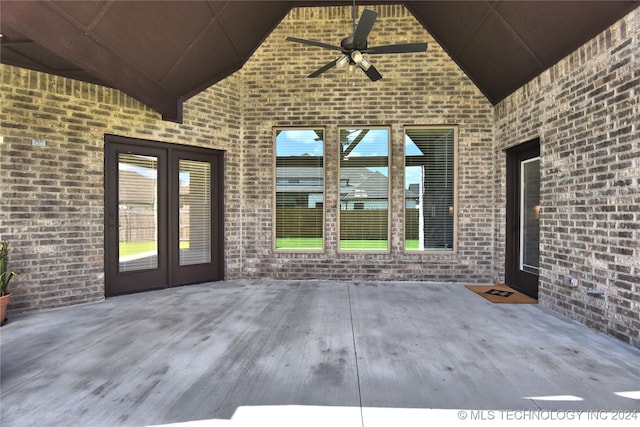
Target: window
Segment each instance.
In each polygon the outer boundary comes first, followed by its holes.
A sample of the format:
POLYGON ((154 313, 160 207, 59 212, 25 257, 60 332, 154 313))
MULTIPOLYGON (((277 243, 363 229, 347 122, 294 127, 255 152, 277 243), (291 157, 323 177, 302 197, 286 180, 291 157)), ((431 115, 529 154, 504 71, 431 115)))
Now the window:
POLYGON ((324 131, 320 129, 275 129, 275 180, 275 250, 323 250, 324 210, 324 166, 323 162, 324 140, 324 131))
POLYGON ((339 249, 343 251, 389 251, 388 213, 389 179, 389 130, 385 128, 369 128, 365 129, 340 129, 340 224, 339 249))
POLYGON ((179 163, 179 194, 180 206, 179 210, 180 248, 180 266, 205 263, 211 262, 211 185, 211 164, 207 162, 181 159, 179 163))
POLYGON ((405 133, 405 251, 455 251, 455 227, 456 163, 455 159, 456 141, 454 128, 406 128, 405 133))

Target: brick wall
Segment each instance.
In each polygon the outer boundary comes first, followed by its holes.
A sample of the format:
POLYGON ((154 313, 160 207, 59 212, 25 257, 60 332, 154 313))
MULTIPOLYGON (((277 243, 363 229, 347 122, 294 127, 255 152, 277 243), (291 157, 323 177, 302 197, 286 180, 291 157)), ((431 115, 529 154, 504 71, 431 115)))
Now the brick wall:
POLYGON ((11 241, 11 269, 21 272, 12 282, 13 295, 9 310, 17 311, 47 308, 104 299, 104 155, 104 134, 113 134, 227 150, 226 227, 227 275, 233 276, 239 273, 239 224, 229 218, 237 217, 240 204, 238 186, 240 165, 238 143, 241 138, 240 114, 237 78, 231 77, 185 103, 184 125, 162 121, 159 115, 117 90, 0 64, 0 178, 2 183, 0 197, 0 238, 11 241), (44 139, 47 147, 32 147, 32 139, 44 139))
POLYGON ((15 296, 9 310, 30 310, 98 300, 104 297, 103 142, 106 133, 226 150, 225 197, 225 253, 227 277, 426 280, 468 282, 487 282, 504 280, 504 148, 540 136, 542 148, 541 304, 640 347, 639 273, 640 209, 638 154, 639 16, 637 10, 493 108, 457 66, 403 7, 377 6, 380 16, 369 39, 371 45, 413 41, 429 41, 427 54, 376 56, 371 58, 385 78, 373 84, 363 74, 334 69, 319 79, 309 80, 306 75, 335 57, 333 52, 286 42, 286 35, 337 43, 351 31, 351 10, 347 7, 293 9, 239 72, 184 103, 184 125, 165 122, 156 113, 116 90, 7 66, 0 65, 0 237, 13 241, 12 268, 23 272, 14 281, 15 296), (404 253, 403 132, 404 125, 456 125, 458 129, 458 253, 445 255, 404 253), (323 126, 326 130, 326 245, 325 254, 274 253, 272 249, 273 128, 285 126, 323 126), (337 252, 338 196, 338 130, 340 126, 389 126, 391 130, 391 250, 389 254, 346 254, 337 252), (604 299, 587 296, 584 286, 572 289, 561 286, 561 278, 567 273, 606 292, 604 299), (47 147, 32 147, 32 138, 46 139, 47 147))
POLYGON ((360 70, 334 69, 317 79, 307 79, 308 74, 337 57, 340 53, 284 41, 287 36, 317 40, 336 45, 351 32, 351 7, 301 8, 292 10, 242 69, 244 117, 244 142, 242 150, 244 173, 243 229, 244 233, 243 275, 253 277, 345 279, 366 280, 416 280, 474 282, 488 282, 492 279, 493 231, 493 174, 491 149, 493 138, 493 108, 482 94, 404 7, 392 6, 369 7, 380 13, 369 39, 370 45, 423 41, 429 42, 428 52, 415 55, 381 55, 369 57, 384 78, 373 84, 360 70), (458 254, 405 254, 403 249, 404 229, 404 125, 444 125, 459 126, 458 254), (337 252, 338 207, 339 181, 338 176, 339 126, 391 126, 390 200, 391 212, 391 250, 389 254, 346 254, 337 252), (273 253, 273 128, 281 126, 325 126, 325 252, 321 254, 273 253))
POLYGON ((540 303, 567 316, 640 347, 640 131, 638 127, 640 114, 640 10, 636 10, 526 85, 496 107, 495 148, 497 210, 496 219, 497 230, 495 263, 498 281, 504 270, 504 153, 503 148, 540 136, 541 145, 541 250, 540 303), (563 278, 567 275, 577 278, 580 286, 573 288, 563 286, 563 278), (605 291, 603 298, 587 295, 588 286, 605 291))

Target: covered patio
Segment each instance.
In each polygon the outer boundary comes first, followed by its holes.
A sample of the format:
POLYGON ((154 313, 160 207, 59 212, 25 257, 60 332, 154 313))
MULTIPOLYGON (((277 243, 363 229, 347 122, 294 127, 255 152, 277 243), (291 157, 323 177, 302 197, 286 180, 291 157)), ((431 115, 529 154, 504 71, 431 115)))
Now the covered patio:
POLYGON ((3 427, 40 425, 137 426, 192 422, 196 425, 423 425, 435 413, 454 423, 462 416, 496 417, 499 410, 626 411, 637 416, 640 405, 640 350, 537 305, 491 303, 459 284, 392 282, 285 281, 239 279, 116 297, 101 302, 13 316, 1 330, 1 418, 3 427))

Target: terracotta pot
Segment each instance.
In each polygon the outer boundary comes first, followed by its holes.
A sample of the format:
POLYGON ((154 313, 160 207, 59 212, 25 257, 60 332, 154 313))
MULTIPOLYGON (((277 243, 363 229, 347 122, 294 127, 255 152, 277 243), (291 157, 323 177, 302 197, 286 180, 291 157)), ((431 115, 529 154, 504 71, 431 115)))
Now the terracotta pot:
POLYGON ((6 312, 6 308, 9 302, 11 295, 11 293, 8 294, 0 297, 0 325, 4 324, 5 320, 6 312))

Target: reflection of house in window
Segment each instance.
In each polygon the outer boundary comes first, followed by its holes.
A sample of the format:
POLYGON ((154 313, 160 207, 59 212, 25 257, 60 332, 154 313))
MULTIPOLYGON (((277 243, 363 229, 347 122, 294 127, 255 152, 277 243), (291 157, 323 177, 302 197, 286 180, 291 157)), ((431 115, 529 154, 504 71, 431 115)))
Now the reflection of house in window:
POLYGON ((323 167, 286 167, 277 167, 276 192, 277 207, 300 207, 315 208, 322 207, 323 203, 323 167))
POLYGON ((275 230, 275 250, 322 250, 324 246, 324 163, 323 154, 324 148, 323 131, 319 129, 284 129, 276 131, 275 150, 275 230))
POLYGON ((377 171, 362 167, 354 167, 350 168, 343 168, 341 172, 341 186, 340 190, 341 210, 348 210, 387 209, 388 203, 388 177, 377 171))
POLYGON ((405 191, 405 209, 421 209, 420 202, 420 184, 414 184, 409 184, 408 188, 405 191))
POLYGON ((121 165, 119 172, 119 242, 152 241, 156 239, 156 179, 148 177, 155 170, 136 165, 132 170, 124 170, 121 165))
MULTIPOLYGON (((120 206, 131 209, 140 208, 154 208, 156 201, 156 182, 155 178, 150 178, 136 171, 126 170, 119 170, 119 179, 120 183, 119 190, 119 198, 120 206)), ((140 166, 138 169, 142 169, 140 166)))
MULTIPOLYGON (((379 172, 364 168, 346 168, 341 171, 343 176, 340 182, 340 205, 342 210, 367 209, 387 209, 388 199, 387 177, 379 172), (348 178, 343 177, 348 174, 348 178)), ((323 192, 322 168, 314 168, 278 167, 276 183, 276 206, 317 208, 322 207, 323 200, 322 196, 323 192)))

